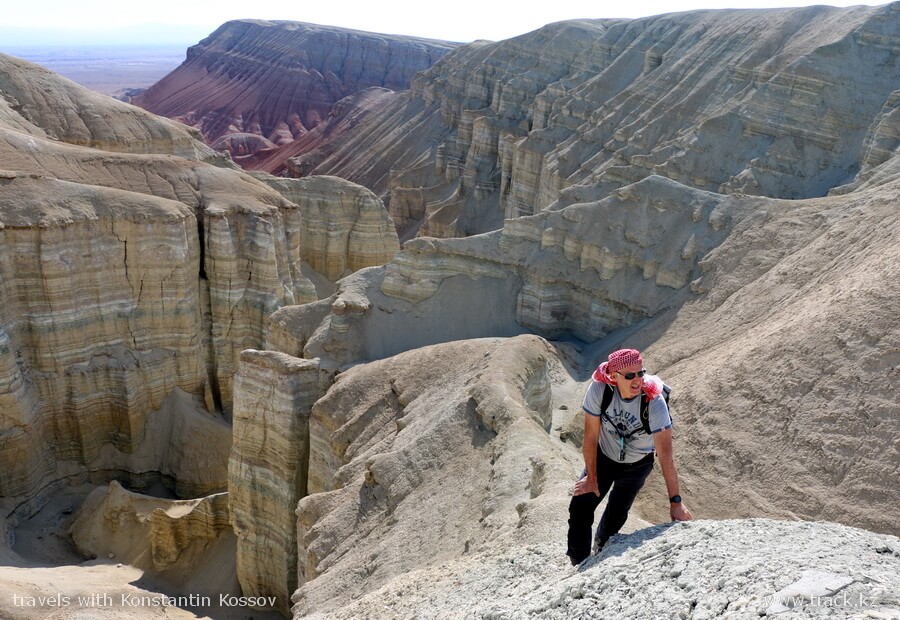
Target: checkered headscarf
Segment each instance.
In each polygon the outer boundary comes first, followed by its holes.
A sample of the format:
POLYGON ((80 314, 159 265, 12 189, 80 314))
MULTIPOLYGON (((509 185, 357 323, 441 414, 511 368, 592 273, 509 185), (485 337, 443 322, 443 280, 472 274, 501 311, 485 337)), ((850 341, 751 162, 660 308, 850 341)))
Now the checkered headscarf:
MULTIPOLYGON (((621 349, 613 352, 608 356, 608 361, 601 364, 592 375, 593 380, 615 386, 616 381, 611 375, 631 365, 643 365, 643 360, 640 351, 633 349, 621 349)), ((648 374, 643 377, 642 390, 650 400, 654 398, 662 391, 663 382, 658 377, 648 374)))

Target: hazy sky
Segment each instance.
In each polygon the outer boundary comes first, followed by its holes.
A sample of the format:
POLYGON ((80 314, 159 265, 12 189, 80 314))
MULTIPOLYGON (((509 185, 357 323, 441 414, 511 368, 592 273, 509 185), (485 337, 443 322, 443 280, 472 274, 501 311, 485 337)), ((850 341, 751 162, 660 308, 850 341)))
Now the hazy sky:
MULTIPOLYGON (((15 7, 2 11, 3 19, 0 25, 0 45, 98 43, 149 43, 194 43, 228 20, 242 18, 294 20, 395 34, 405 34, 460 41, 479 39, 499 40, 527 32, 551 22, 574 18, 635 17, 702 8, 764 8, 818 4, 823 2, 790 2, 786 0, 732 0, 719 2, 711 0, 631 0, 614 6, 606 2, 575 0, 542 0, 538 3, 493 2, 482 0, 458 0, 454 2, 430 4, 408 0, 349 0, 306 2, 248 2, 244 0, 152 0, 148 2, 129 2, 125 0, 31 0, 0 0, 0 6, 15 1, 15 7)), ((877 5, 885 2, 836 2, 828 2, 836 6, 877 5)))

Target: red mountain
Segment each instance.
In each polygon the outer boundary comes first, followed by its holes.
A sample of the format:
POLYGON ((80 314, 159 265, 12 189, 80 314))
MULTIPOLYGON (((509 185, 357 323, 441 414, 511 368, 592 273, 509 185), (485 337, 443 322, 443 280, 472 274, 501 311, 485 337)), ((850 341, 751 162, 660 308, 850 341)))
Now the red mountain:
POLYGON ((133 101, 136 105, 200 129, 208 142, 219 150, 228 150, 238 162, 262 151, 267 152, 297 140, 328 116, 335 102, 362 89, 375 86, 395 90, 406 90, 415 73, 428 68, 458 44, 404 36, 386 35, 286 21, 237 20, 225 23, 208 37, 189 49, 184 63, 133 101))

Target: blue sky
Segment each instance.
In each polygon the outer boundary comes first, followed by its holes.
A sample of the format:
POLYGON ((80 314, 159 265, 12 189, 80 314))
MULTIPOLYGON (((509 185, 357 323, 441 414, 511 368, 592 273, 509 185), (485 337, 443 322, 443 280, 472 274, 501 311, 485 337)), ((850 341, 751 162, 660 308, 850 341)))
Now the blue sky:
MULTIPOLYGON (((200 0, 192 2, 181 0, 154 0, 144 3, 103 0, 42 0, 16 4, 15 10, 5 11, 0 30, 0 42, 6 45, 91 44, 150 43, 193 44, 229 19, 247 18, 295 20, 372 31, 462 41, 481 39, 499 40, 533 30, 547 23, 574 18, 634 17, 701 8, 765 8, 819 4, 823 2, 754 1, 638 0, 615 4, 593 1, 571 0, 530 4, 489 2, 473 0, 428 4, 406 0, 374 2, 370 0, 343 0, 339 2, 260 2, 258 8, 244 0, 200 0)), ((864 4, 875 5, 883 2, 838 2, 829 2, 837 7, 864 4)))

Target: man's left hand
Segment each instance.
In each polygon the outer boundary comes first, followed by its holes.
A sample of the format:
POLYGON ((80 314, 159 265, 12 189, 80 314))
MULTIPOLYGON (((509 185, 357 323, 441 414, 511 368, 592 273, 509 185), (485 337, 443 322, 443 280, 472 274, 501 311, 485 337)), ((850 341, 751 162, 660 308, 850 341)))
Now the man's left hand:
POLYGON ((688 521, 694 519, 691 513, 683 503, 679 502, 680 503, 674 503, 670 505, 670 514, 673 521, 688 521))

